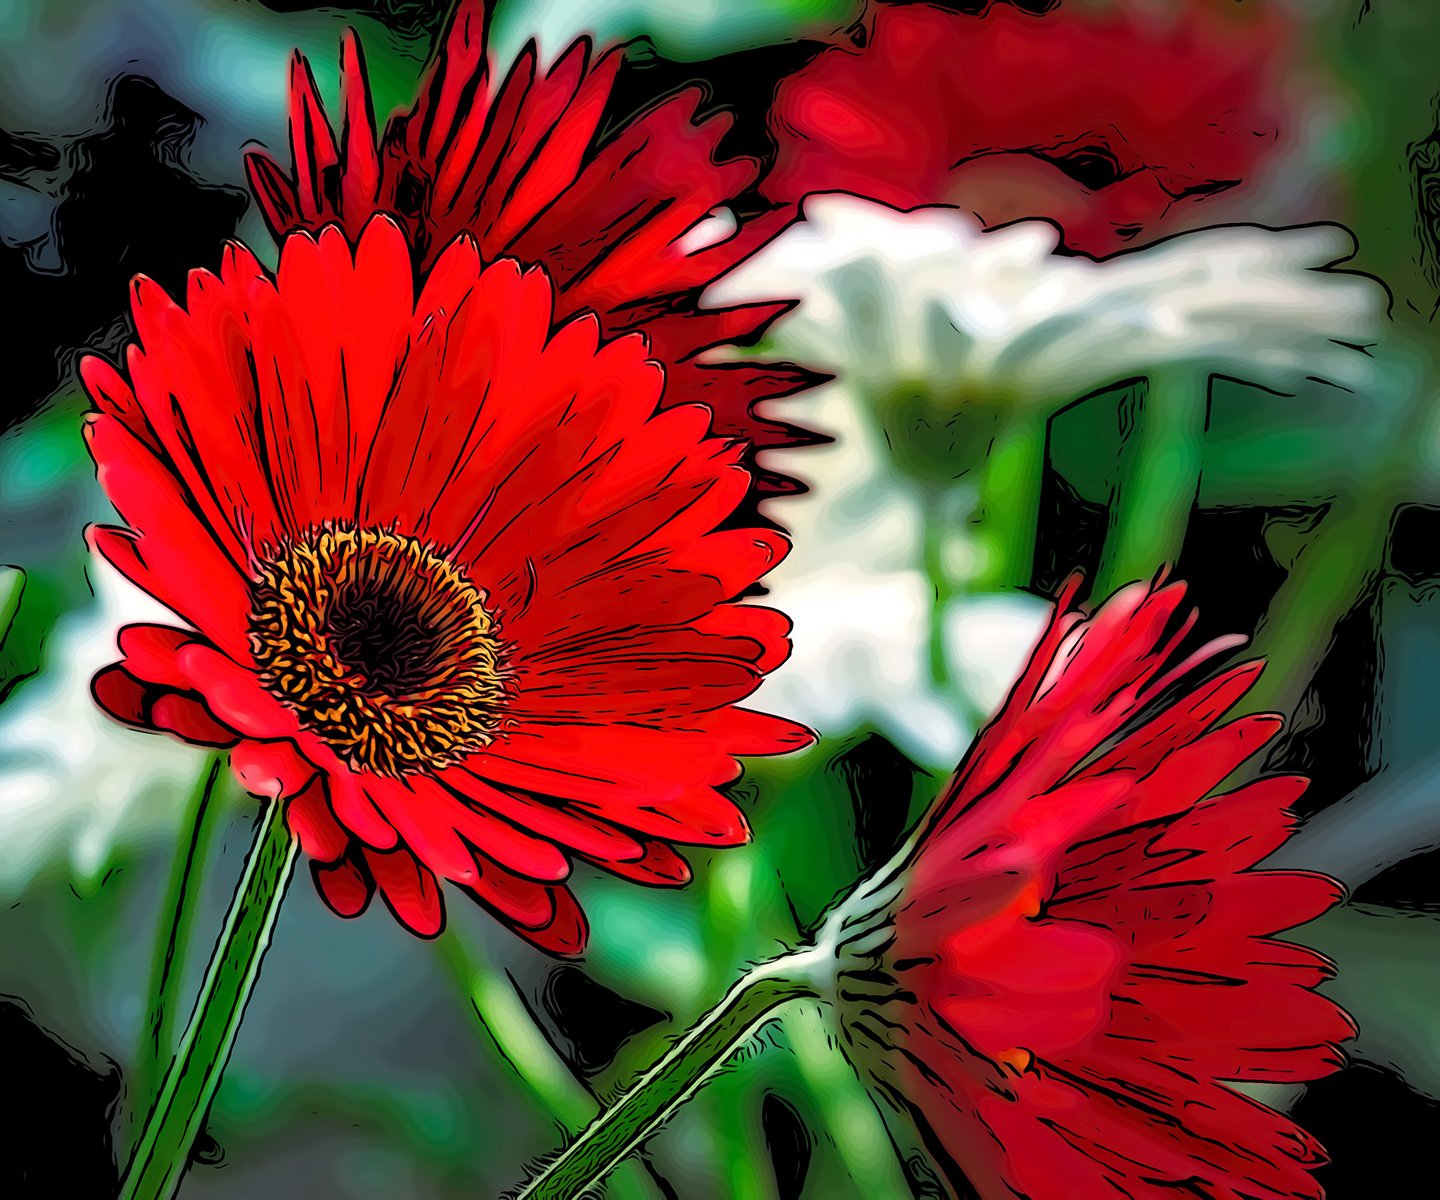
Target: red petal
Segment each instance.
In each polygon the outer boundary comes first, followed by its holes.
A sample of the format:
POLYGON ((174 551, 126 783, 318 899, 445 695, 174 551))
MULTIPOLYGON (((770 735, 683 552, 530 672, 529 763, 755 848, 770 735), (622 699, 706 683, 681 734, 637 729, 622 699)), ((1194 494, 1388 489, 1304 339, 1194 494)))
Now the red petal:
POLYGON ((326 776, 331 807, 341 825, 368 847, 382 851, 395 850, 399 839, 394 827, 387 822, 366 791, 362 778, 346 764, 320 739, 308 731, 302 731, 294 739, 304 757, 315 764, 326 776))
POLYGON ((246 624, 250 601, 247 586, 232 551, 243 554, 227 530, 223 537, 192 507, 178 479, 114 417, 95 414, 86 419, 86 436, 101 486, 135 532, 104 526, 89 527, 90 544, 133 582, 232 653, 244 653, 248 643, 246 624), (206 587, 195 586, 197 575, 206 580, 206 587))
POLYGON ((222 748, 234 746, 239 738, 235 732, 215 720, 200 702, 190 697, 169 693, 156 698, 150 709, 150 719, 156 728, 171 733, 189 743, 222 748))
MULTIPOLYGON (((576 179, 586 152, 592 142, 622 58, 620 53, 612 52, 602 57, 585 75, 563 115, 558 119, 541 149, 520 174, 513 194, 499 215, 500 220, 489 234, 496 245, 508 245, 551 203, 576 179)), ((588 44, 583 40, 574 44, 567 53, 583 64, 588 54, 588 44)))
MULTIPOLYGON (((266 370, 255 371, 251 330, 268 318, 278 302, 272 284, 254 257, 232 245, 223 259, 229 276, 223 280, 204 272, 191 272, 184 309, 151 280, 137 276, 132 288, 132 313, 139 344, 128 347, 125 364, 144 415, 166 457, 164 468, 183 489, 183 497, 242 574, 248 573, 251 549, 280 541, 282 526, 273 491, 276 480, 265 465, 277 459, 264 442, 264 430, 257 414, 257 385, 267 382, 266 370)), ((131 518, 142 533, 156 532, 131 518)))
POLYGON ((468 119, 484 123, 485 107, 471 102, 473 92, 483 95, 487 69, 485 50, 487 30, 484 0, 458 0, 435 62, 427 69, 414 113, 406 121, 411 130, 424 140, 414 148, 420 156, 433 160, 441 160, 454 153, 453 144, 458 126, 468 119))
POLYGON ((341 210, 344 215, 347 231, 354 237, 374 212, 379 195, 381 168, 377 146, 378 138, 368 77, 361 45, 353 28, 348 28, 342 33, 340 67, 342 100, 344 107, 344 125, 341 137, 341 210))
POLYGON ((297 796, 310 785, 316 774, 316 767, 285 742, 244 741, 231 753, 231 766, 241 785, 252 795, 269 799, 297 796))
POLYGON ((178 666, 177 655, 182 647, 197 640, 194 634, 167 626, 144 623, 123 626, 117 633, 117 644, 127 670, 137 677, 149 682, 183 690, 188 686, 188 679, 178 666))
POLYGON ((321 863, 338 863, 346 855, 350 842, 349 838, 336 822, 327 803, 323 781, 316 777, 305 790, 291 799, 286 810, 287 820, 303 851, 313 859, 321 863))
POLYGON ((584 951, 588 930, 583 913, 568 889, 521 879, 482 859, 480 878, 471 891, 478 900, 508 922, 517 933, 541 949, 558 955, 573 956, 584 951))
POLYGON ((624 727, 553 726, 542 733, 513 733, 474 757, 466 767, 483 778, 514 789, 570 798, 572 809, 590 812, 606 822, 672 842, 719 845, 738 845, 748 839, 748 828, 735 806, 712 788, 734 778, 740 768, 708 736, 624 727))
POLYGON ((295 165, 300 208, 308 224, 322 223, 335 214, 327 192, 326 175, 339 163, 339 153, 308 61, 297 51, 292 55, 290 69, 290 137, 295 165))
POLYGON ((114 417, 153 454, 160 451, 154 439, 153 431, 149 430, 138 402, 128 382, 110 363, 95 355, 85 355, 80 362, 80 377, 85 391, 102 413, 114 417))
POLYGON ((648 842, 645 847, 644 856, 638 861, 630 862, 599 859, 592 860, 600 867, 622 878, 645 884, 660 886, 682 886, 690 881, 692 874, 688 863, 666 844, 659 842, 648 842))
POLYGON ((404 848, 387 853, 364 847, 362 851, 365 862, 385 902, 399 922, 417 936, 428 938, 438 936, 444 926, 444 912, 443 903, 435 876, 404 848))
POLYGON ((514 824, 587 857, 631 861, 638 859, 643 853, 640 843, 622 831, 587 815, 572 812, 559 800, 547 802, 544 798, 509 792, 491 785, 467 769, 453 768, 441 774, 440 779, 459 794, 481 805, 514 824))
POLYGON ((145 718, 145 686, 129 675, 118 665, 111 665, 100 670, 91 680, 91 692, 98 705, 115 719, 128 725, 149 730, 153 728, 145 718))
POLYGON ((346 858, 333 865, 325 865, 317 861, 311 863, 312 876, 321 898, 332 911, 343 918, 354 918, 364 912, 375 889, 374 881, 361 863, 353 858, 346 858))
POLYGON ((248 151, 243 158, 248 182, 263 217, 272 235, 278 240, 302 222, 299 210, 299 200, 294 186, 278 164, 263 151, 248 151))
POLYGON ((233 659, 202 643, 190 642, 179 648, 175 662, 192 689, 203 695, 210 710, 222 721, 244 734, 257 739, 292 738, 298 734, 299 727, 294 713, 280 704, 262 684, 253 671, 236 663, 233 659))
MULTIPOLYGON (((544 152, 557 122, 572 119, 577 110, 568 112, 586 69, 589 55, 589 42, 583 39, 571 45, 544 76, 529 89, 504 152, 487 182, 486 190, 474 214, 474 227, 483 231, 482 248, 488 258, 493 256, 532 220, 537 210, 552 201, 557 193, 574 179, 555 175, 555 166, 544 152)), ((585 119, 590 117, 592 134, 609 87, 607 82, 599 95, 600 106, 595 106, 593 89, 574 133, 583 136, 585 119)))
POLYGON ((419 776, 407 781, 372 778, 365 778, 363 786, 376 807, 397 833, 404 844, 424 864, 442 878, 462 884, 470 884, 476 876, 476 868, 470 851, 455 831, 453 819, 460 806, 454 799, 427 779, 419 776))

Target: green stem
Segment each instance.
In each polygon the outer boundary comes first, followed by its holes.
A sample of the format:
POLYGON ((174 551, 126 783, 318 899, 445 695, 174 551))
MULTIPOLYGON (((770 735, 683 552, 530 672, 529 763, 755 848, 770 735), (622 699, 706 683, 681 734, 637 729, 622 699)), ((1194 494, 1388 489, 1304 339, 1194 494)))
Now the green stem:
POLYGON ((1199 489, 1210 380, 1200 372, 1158 372, 1131 387, 1121 402, 1123 436, 1110 498, 1108 527, 1093 592, 1096 597, 1106 596, 1129 582, 1151 578, 1160 566, 1177 562, 1199 489))
POLYGON ((26 579, 25 573, 18 568, 0 565, 0 645, 2 645, 17 614, 24 591, 26 579))
POLYGON ((171 1200, 188 1165, 191 1149, 203 1126, 271 936, 299 848, 286 826, 283 803, 271 803, 262 810, 255 840, 189 1024, 150 1112, 121 1187, 120 1200, 171 1200))
POLYGON ((877 1197, 906 1195, 910 1191, 895 1146, 869 1092, 834 1039, 827 1011, 817 1004, 803 1004, 786 1011, 780 1019, 800 1071, 831 1135, 856 1196, 877 1197))
POLYGON ((137 1105, 136 1116, 153 1105, 160 1063, 173 1052, 177 992, 183 980, 185 960, 196 915, 195 883, 214 833, 211 803, 221 768, 221 756, 211 755, 186 804, 186 822, 190 834, 185 846, 176 852, 160 911, 169 914, 169 921, 158 927, 151 962, 147 1014, 132 1076, 131 1091, 137 1105))
POLYGON ((1021 408, 1003 415, 984 468, 980 494, 980 522, 975 534, 982 558, 974 585, 976 591, 988 591, 1029 585, 1033 573, 1048 430, 1048 414, 1021 408))
MULTIPOLYGON (((443 958, 467 995, 479 1025, 496 1056, 505 1062, 542 1114, 570 1134, 576 1134, 601 1111, 598 1101, 575 1077, 536 1024, 509 976, 471 953, 451 928, 437 940, 443 958)), ((656 1200, 661 1192, 638 1164, 622 1163, 610 1181, 609 1194, 613 1200, 656 1200)))
POLYGON ((778 1008, 793 999, 822 995, 812 976, 817 956, 814 950, 793 953, 753 969, 732 988, 723 1001, 673 1046, 644 1076, 517 1195, 516 1200, 572 1200, 597 1184, 610 1170, 649 1136, 778 1008))
POLYGON ((928 649, 929 669, 931 681, 938 689, 946 689, 951 681, 945 641, 945 617, 952 592, 942 558, 945 530, 940 523, 931 516, 926 520, 923 535, 923 562, 926 578, 934 591, 929 624, 928 649))
POLYGON ((5 652, 4 647, 13 624, 18 614, 25 589, 26 575, 21 569, 0 565, 0 699, 2 701, 13 677, 21 672, 13 654, 5 652))
POLYGON ((1332 644, 1336 626, 1360 601, 1381 572, 1396 500, 1388 487, 1372 495, 1337 498, 1299 552, 1286 579, 1271 602, 1256 637, 1252 652, 1268 661, 1266 671, 1244 701, 1243 712, 1275 711, 1290 717, 1332 644))

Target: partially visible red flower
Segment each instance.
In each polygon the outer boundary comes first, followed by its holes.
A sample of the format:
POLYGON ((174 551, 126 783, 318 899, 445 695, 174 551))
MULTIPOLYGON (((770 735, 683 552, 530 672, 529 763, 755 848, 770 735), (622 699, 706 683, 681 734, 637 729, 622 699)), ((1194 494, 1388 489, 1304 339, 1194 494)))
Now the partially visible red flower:
MULTIPOLYGON (((460 0, 411 110, 392 116, 379 134, 361 47, 352 30, 341 41, 342 120, 338 140, 323 109, 309 64, 298 52, 292 61, 290 115, 293 168, 288 173, 262 151, 246 155, 247 172, 258 205, 275 236, 337 222, 353 240, 376 212, 392 213, 407 231, 422 273, 462 231, 475 239, 483 262, 505 256, 544 266, 556 284, 556 318, 593 310, 606 337, 640 329, 667 373, 666 404, 704 402, 714 413, 715 431, 760 447, 810 444, 815 436, 755 410, 760 402, 792 395, 822 378, 788 363, 700 364, 697 357, 718 345, 751 341, 790 306, 786 302, 707 310, 697 306, 701 291, 774 234, 791 215, 777 212, 743 225, 733 237, 690 253, 682 239, 691 228, 754 184, 759 164, 750 158, 717 159, 719 143, 732 123, 728 113, 696 119, 703 92, 691 87, 659 103, 601 140, 596 135, 623 52, 615 48, 591 63, 588 40, 575 42, 546 73, 537 72, 535 46, 529 43, 498 87, 492 83, 486 49, 484 0, 460 0)), ((795 480, 761 470, 756 477, 765 492, 796 490, 795 480)))
POLYGON ((877 992, 862 970, 847 1025, 852 1036, 884 1046, 885 1081, 918 1104, 944 1146, 984 1199, 1066 1200, 1189 1195, 1229 1200, 1323 1195, 1308 1170, 1325 1160, 1320 1147, 1290 1120, 1231 1089, 1225 1081, 1290 1083, 1323 1076, 1343 1063, 1336 1046, 1355 1032, 1344 1011, 1312 990, 1332 969, 1323 956, 1274 935, 1315 918, 1338 900, 1340 886, 1317 873, 1252 869, 1291 836, 1291 806, 1307 784, 1300 776, 1265 777, 1216 796, 1209 794, 1278 732, 1280 717, 1254 714, 1217 724, 1259 677, 1259 662, 1244 663, 1196 685, 1193 674, 1234 641, 1226 638, 1173 663, 1194 618, 1182 619, 1183 585, 1126 587, 1087 618, 1075 609, 1072 583, 1006 704, 980 737, 943 796, 893 887, 890 936, 880 955, 887 983, 877 992))
POLYGON ((1236 185, 1250 174, 1278 137, 1272 88, 1287 27, 1273 8, 1202 3, 1097 12, 1065 6, 1041 16, 1000 4, 979 15, 962 14, 925 4, 879 6, 864 45, 833 45, 778 87, 770 127, 778 145, 777 161, 761 188, 776 201, 793 202, 814 191, 846 191, 904 208, 944 202, 974 210, 988 226, 1041 216, 1060 224, 1069 247, 1099 256, 1160 232, 1173 208, 1236 185))
POLYGON ((325 901, 344 917, 359 914, 377 889, 402 923, 423 936, 442 928, 441 878, 455 882, 538 946, 569 954, 584 946, 584 920, 564 881, 576 859, 647 884, 681 885, 689 871, 671 844, 736 845, 748 836, 743 816, 716 788, 736 776, 735 754, 775 754, 809 740, 802 727, 736 706, 789 651, 781 613, 731 601, 785 555, 786 541, 769 530, 718 531, 749 488, 738 446, 707 436, 709 412, 692 404, 656 413, 664 378, 637 335, 603 343, 593 316, 553 326, 553 289, 545 273, 504 259, 484 267, 474 241, 462 237, 441 253, 416 297, 409 246, 396 223, 380 215, 351 243, 338 227, 287 238, 273 279, 242 246, 230 245, 218 275, 192 271, 184 309, 148 279, 136 280, 125 376, 99 358, 86 358, 81 375, 98 409, 86 428, 101 483, 128 526, 93 528, 94 549, 190 626, 136 625, 119 632, 122 661, 94 678, 96 700, 121 721, 230 750, 235 774, 252 793, 284 802, 325 901))

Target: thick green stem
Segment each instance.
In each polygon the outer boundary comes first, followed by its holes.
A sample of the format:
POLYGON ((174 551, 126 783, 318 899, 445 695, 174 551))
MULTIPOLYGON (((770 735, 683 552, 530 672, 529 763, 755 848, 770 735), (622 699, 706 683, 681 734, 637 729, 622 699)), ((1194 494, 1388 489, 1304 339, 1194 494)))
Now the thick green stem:
POLYGON ((1198 493, 1208 406, 1209 377, 1199 372, 1158 372, 1131 387, 1120 403, 1123 434, 1110 500, 1108 528, 1093 593, 1102 598, 1127 583, 1152 577, 1159 567, 1177 561, 1198 493))
POLYGON ((184 979, 184 965, 196 916, 197 901, 195 885, 215 830, 211 802, 222 767, 219 755, 210 756, 186 805, 185 815, 189 833, 184 845, 177 849, 160 911, 169 919, 157 927, 148 992, 147 1013, 130 1085, 137 1118, 154 1104, 159 1066, 173 1051, 178 990, 184 979))
POLYGON ((981 518, 975 536, 983 558, 973 587, 981 592, 1028 585, 1033 574, 1048 425, 1048 414, 1018 407, 1003 416, 983 471, 979 506, 981 518))
POLYGON ((255 841, 187 1029, 150 1112, 121 1187, 120 1200, 171 1200, 187 1167, 192 1146, 201 1131, 259 971, 299 847, 286 827, 283 803, 271 803, 261 813, 255 841))
MULTIPOLYGON (((576 1134, 601 1111, 598 1100, 577 1080, 539 1028, 508 975, 470 953, 453 929, 444 932, 438 942, 443 957, 468 997, 478 1023, 496 1057, 506 1064, 523 1086, 539 1111, 569 1133, 576 1134)), ((623 1162, 610 1180, 609 1193, 613 1200, 657 1200, 661 1193, 652 1179, 637 1165, 623 1162)))
POLYGON ((776 1009, 793 999, 822 995, 813 977, 816 953, 802 950, 753 969, 732 988, 723 1001, 683 1037, 609 1109, 518 1194, 516 1200, 572 1200, 596 1185, 610 1170, 658 1128, 776 1009))

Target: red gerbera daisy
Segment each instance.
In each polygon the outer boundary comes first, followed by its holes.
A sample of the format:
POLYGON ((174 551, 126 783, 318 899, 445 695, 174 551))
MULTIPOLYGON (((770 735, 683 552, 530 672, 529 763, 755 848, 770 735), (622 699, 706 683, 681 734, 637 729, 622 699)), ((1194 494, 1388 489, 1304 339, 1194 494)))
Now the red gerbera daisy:
POLYGON ((433 936, 444 921, 437 877, 459 884, 536 944, 561 953, 582 948, 584 920, 562 882, 575 858, 649 884, 683 884, 688 868, 669 844, 734 845, 748 835, 741 815, 716 789, 737 773, 732 755, 778 753, 808 740, 800 726, 735 707, 788 652, 786 618, 771 609, 728 603, 786 553, 784 538, 765 530, 714 531, 747 492, 737 446, 707 437, 708 412, 696 405, 656 413, 664 376, 637 335, 602 344, 591 316, 552 328, 553 289, 544 272, 504 260, 483 267, 475 242, 462 237, 438 258, 417 299, 405 234, 383 215, 370 222, 353 249, 339 228, 287 238, 273 279, 242 246, 228 247, 219 274, 192 272, 184 309, 143 277, 133 287, 137 344, 126 353, 127 379, 101 359, 87 358, 81 374, 98 408, 86 430, 102 484, 130 528, 95 527, 94 548, 193 627, 129 626, 119 633, 123 661, 96 676, 94 695, 118 719, 207 745, 232 746, 232 766, 250 792, 284 800, 325 901, 343 916, 359 914, 376 888, 406 927, 433 936))
POLYGON ((1355 1030, 1340 1008, 1311 990, 1331 972, 1322 955, 1273 936, 1324 913, 1339 898, 1339 885, 1315 873, 1251 869, 1289 838, 1293 805, 1307 781, 1294 775, 1264 778, 1207 800, 1207 795, 1274 735, 1282 722, 1274 715, 1250 715, 1216 726, 1259 676, 1258 661, 1234 667, 1152 710, 1152 703, 1235 641, 1224 639, 1169 667, 1194 618, 1179 622, 1184 586, 1131 585, 1086 618, 1073 609, 1073 583, 1003 709, 977 741, 898 873, 868 893, 887 905, 859 971, 841 975, 852 1037, 884 1046, 882 1079, 918 1106, 981 1197, 1061 1200, 1188 1195, 1230 1200, 1323 1195, 1308 1170, 1324 1160, 1320 1147, 1291 1121, 1226 1086, 1226 1081, 1292 1082, 1316 1078, 1342 1065, 1337 1045, 1355 1030))
POLYGON ((1277 137, 1272 81, 1282 74, 1273 61, 1285 42, 1286 26, 1273 7, 1191 4, 1098 12, 1065 7, 1039 16, 1000 4, 977 16, 925 4, 881 6, 874 11, 864 45, 834 45, 779 85, 770 117, 778 160, 761 185, 766 196, 787 203, 817 191, 846 191, 902 208, 943 202, 961 204, 992 226, 1038 216, 1056 221, 1069 247, 1099 256, 1160 232, 1171 209, 1234 186, 1248 176, 1277 137))
MULTIPOLYGON (((623 54, 616 48, 591 63, 589 41, 577 41, 546 73, 538 73, 534 44, 527 46, 497 89, 490 83, 483 0, 460 0, 411 111, 393 115, 379 136, 360 44, 351 30, 343 37, 341 55, 342 125, 338 141, 327 120, 308 62, 297 52, 292 62, 290 116, 293 170, 289 175, 262 151, 247 154, 247 171, 258 205, 275 236, 338 222, 353 239, 376 212, 392 213, 406 229, 422 271, 463 231, 474 237, 484 262, 505 256, 545 267, 555 282, 557 318, 593 310, 606 337, 642 329, 667 373, 666 405, 701 401, 713 409, 716 431, 760 447, 812 444, 814 435, 756 413, 759 402, 790 395, 824 378, 789 364, 701 364, 696 357, 717 345, 753 340, 790 305, 781 302, 711 310, 696 305, 700 291, 774 234, 789 217, 778 212, 749 223, 727 240, 690 253, 683 235, 754 183, 759 164, 751 158, 715 159, 731 120, 727 113, 696 120, 703 92, 690 87, 658 104, 597 145, 596 134, 623 54)), ((756 475, 765 492, 797 490, 797 482, 763 470, 756 475)))

